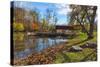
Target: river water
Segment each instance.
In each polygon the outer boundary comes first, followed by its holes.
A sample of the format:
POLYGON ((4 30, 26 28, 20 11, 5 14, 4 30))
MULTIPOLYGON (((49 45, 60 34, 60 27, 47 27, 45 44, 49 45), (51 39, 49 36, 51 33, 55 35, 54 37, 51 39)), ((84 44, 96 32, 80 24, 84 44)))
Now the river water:
POLYGON ((14 48, 14 59, 18 59, 26 57, 32 53, 35 52, 40 52, 49 47, 51 47, 55 45, 60 45, 60 44, 65 42, 68 40, 65 38, 52 38, 48 37, 50 38, 44 37, 38 37, 32 36, 28 36, 23 33, 14 33, 14 38, 13 36, 14 44, 13 42, 14 48))

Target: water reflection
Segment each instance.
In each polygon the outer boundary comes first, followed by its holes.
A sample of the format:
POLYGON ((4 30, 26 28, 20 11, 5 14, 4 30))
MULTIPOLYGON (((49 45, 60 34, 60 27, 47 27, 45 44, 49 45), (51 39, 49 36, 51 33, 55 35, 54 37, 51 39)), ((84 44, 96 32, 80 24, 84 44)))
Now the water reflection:
POLYGON ((60 45, 58 44, 68 41, 65 39, 51 38, 47 38, 33 37, 34 36, 30 37, 25 35, 26 34, 20 33, 20 35, 15 33, 16 36, 14 36, 14 58, 16 59, 23 58, 30 54, 34 52, 38 52, 42 51, 42 50, 55 45, 60 45), (22 34, 23 34, 23 35, 22 36, 22 34), (21 38, 20 39, 20 37, 21 37, 21 38), (23 38, 22 39, 22 37, 23 37, 23 38), (17 39, 18 39, 18 40, 17 41, 17 39))

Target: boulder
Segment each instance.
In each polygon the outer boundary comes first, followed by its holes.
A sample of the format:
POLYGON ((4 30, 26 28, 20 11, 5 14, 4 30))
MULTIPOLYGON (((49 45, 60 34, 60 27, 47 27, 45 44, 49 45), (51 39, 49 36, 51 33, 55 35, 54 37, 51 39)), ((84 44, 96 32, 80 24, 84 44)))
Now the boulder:
POLYGON ((88 42, 80 47, 84 48, 97 48, 97 43, 93 42, 88 42))
POLYGON ((90 48, 96 48, 97 47, 97 43, 93 42, 87 42, 88 45, 86 45, 90 48))
POLYGON ((68 50, 74 52, 82 51, 84 49, 79 46, 73 46, 68 50))

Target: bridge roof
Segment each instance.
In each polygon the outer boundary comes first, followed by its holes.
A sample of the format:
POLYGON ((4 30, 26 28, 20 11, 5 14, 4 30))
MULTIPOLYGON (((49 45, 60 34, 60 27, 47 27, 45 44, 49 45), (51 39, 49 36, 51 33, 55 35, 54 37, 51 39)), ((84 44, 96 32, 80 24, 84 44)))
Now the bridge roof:
POLYGON ((73 28, 73 26, 68 26, 56 25, 56 29, 68 30, 72 30, 73 28))

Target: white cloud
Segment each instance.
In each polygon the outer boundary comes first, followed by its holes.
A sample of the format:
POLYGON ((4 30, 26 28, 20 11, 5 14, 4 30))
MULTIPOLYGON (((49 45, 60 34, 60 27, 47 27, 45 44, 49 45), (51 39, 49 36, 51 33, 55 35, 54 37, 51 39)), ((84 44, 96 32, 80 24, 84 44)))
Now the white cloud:
POLYGON ((69 7, 69 5, 63 4, 57 4, 56 6, 58 9, 57 13, 61 15, 67 15, 71 10, 69 7))
POLYGON ((57 12, 57 13, 61 15, 67 15, 67 9, 62 9, 57 12))
POLYGON ((35 7, 30 4, 30 2, 17 1, 15 1, 14 4, 15 7, 18 7, 23 8, 27 10, 31 10, 35 8, 35 7))

